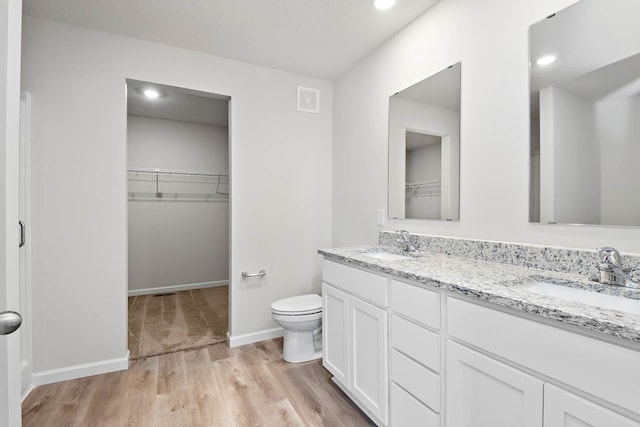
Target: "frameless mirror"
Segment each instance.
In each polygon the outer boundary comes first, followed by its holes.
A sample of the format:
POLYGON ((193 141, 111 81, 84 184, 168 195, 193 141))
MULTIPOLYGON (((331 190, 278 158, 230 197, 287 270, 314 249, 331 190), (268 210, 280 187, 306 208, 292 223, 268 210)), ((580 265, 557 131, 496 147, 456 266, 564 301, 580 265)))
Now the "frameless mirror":
POLYGON ((391 96, 389 100, 389 219, 416 219, 459 220, 459 174, 460 128, 461 65, 457 63, 391 96))
POLYGON ((530 193, 529 222, 616 225, 640 225, 640 26, 637 21, 640 11, 640 3, 636 0, 583 0, 531 26, 529 31, 530 49, 530 193))

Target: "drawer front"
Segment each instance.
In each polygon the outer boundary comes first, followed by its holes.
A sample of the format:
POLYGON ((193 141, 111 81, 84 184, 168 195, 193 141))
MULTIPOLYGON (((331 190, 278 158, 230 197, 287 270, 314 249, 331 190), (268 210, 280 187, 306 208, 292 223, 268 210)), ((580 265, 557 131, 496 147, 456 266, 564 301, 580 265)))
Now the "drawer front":
POLYGON ((409 392, 434 411, 440 413, 440 380, 439 376, 396 350, 391 350, 391 377, 393 381, 409 392))
POLYGON ((392 314, 391 319, 391 345, 402 352, 433 370, 440 373, 440 339, 439 335, 420 326, 392 314))
POLYGON ((391 385, 391 426, 398 427, 408 426, 435 427, 439 427, 439 416, 393 382, 391 385))
POLYGON ((436 329, 440 329, 440 294, 436 292, 394 280, 391 280, 391 306, 393 310, 405 316, 423 324, 436 329))
POLYGON ((632 366, 637 367, 640 360, 640 351, 636 351, 572 332, 454 298, 448 297, 447 302, 447 326, 449 335, 566 384, 618 405, 640 415, 638 399, 640 395, 640 368, 628 369, 632 366))
POLYGON ((323 281, 324 281, 350 293, 380 306, 384 307, 388 307, 388 279, 385 277, 324 259, 323 264, 323 281))

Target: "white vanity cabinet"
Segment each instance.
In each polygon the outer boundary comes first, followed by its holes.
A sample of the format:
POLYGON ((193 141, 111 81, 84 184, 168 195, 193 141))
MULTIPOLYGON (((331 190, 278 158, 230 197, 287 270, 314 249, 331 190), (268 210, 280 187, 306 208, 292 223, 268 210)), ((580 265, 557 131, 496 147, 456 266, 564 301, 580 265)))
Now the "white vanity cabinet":
POLYGON ((586 427, 640 427, 640 349, 633 345, 621 346, 613 340, 576 332, 565 325, 535 316, 503 309, 495 305, 423 285, 403 282, 358 268, 325 259, 323 266, 323 364, 334 376, 335 382, 380 426, 403 427, 586 427))
POLYGON ((330 261, 325 260, 323 266, 323 365, 334 375, 334 379, 377 424, 385 426, 388 422, 388 358, 387 331, 388 281, 385 277, 330 261))
POLYGON ((476 304, 447 297, 447 328, 450 338, 447 342, 447 427, 469 427, 483 425, 499 426, 576 427, 640 427, 639 423, 605 406, 618 407, 640 418, 640 369, 635 368, 640 362, 640 352, 476 304), (549 382, 551 380, 590 396, 593 400, 581 397, 549 382))

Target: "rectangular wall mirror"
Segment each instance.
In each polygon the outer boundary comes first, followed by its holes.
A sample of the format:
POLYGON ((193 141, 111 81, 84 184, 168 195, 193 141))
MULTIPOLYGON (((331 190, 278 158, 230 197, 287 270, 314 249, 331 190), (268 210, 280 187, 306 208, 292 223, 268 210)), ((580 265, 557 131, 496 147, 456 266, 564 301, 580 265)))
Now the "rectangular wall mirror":
POLYGON ((530 189, 529 222, 636 226, 640 225, 640 23, 640 2, 636 0, 582 0, 531 26, 529 31, 530 51, 530 189))
POLYGON ((460 101, 461 95, 461 64, 457 63, 391 96, 389 100, 389 218, 395 219, 459 220, 460 101))

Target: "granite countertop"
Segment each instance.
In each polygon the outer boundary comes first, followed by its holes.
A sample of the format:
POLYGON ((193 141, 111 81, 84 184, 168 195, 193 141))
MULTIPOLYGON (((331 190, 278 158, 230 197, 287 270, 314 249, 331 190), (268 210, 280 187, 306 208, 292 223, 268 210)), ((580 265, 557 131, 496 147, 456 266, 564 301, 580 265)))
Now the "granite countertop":
POLYGON ((524 285, 542 281, 617 296, 640 300, 640 290, 604 285, 590 281, 586 277, 574 275, 430 252, 422 252, 410 255, 409 259, 395 260, 385 260, 373 258, 365 254, 375 252, 387 252, 407 255, 395 247, 380 245, 325 249, 317 251, 326 258, 394 276, 400 279, 431 285, 456 294, 466 295, 476 299, 562 322, 636 343, 640 343, 640 315, 633 314, 554 297, 542 295, 523 289, 524 285))

